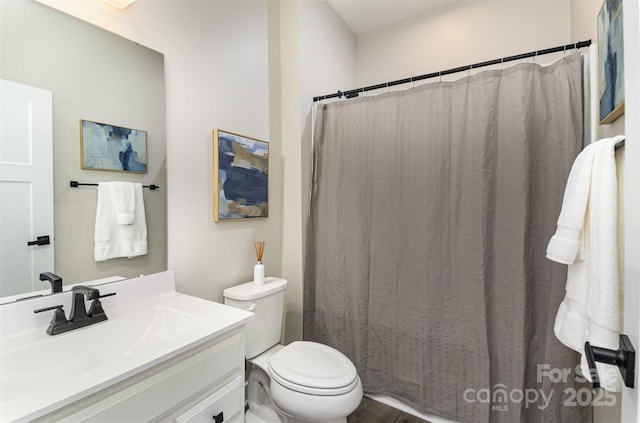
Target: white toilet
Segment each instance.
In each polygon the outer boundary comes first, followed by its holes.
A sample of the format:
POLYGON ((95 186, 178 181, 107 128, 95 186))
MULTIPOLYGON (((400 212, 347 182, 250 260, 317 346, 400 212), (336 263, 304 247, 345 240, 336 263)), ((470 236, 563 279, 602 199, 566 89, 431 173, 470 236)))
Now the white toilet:
POLYGON ((296 341, 287 346, 280 345, 287 280, 269 277, 262 286, 249 282, 226 289, 223 293, 225 304, 254 312, 256 316, 248 322, 246 329, 246 357, 252 365, 248 376, 248 409, 245 415, 245 423, 346 423, 346 416, 352 413, 359 405, 363 394, 362 385, 354 365, 345 355, 326 345, 305 341, 296 341))

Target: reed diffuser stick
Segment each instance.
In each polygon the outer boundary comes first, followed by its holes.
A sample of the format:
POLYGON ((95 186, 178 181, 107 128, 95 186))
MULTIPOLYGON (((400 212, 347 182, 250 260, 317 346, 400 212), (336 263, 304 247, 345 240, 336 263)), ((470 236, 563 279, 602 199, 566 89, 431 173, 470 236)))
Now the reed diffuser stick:
POLYGON ((266 241, 255 241, 254 244, 255 249, 256 253, 256 257, 258 262, 262 262, 263 252, 264 254, 264 249, 266 245, 266 241))

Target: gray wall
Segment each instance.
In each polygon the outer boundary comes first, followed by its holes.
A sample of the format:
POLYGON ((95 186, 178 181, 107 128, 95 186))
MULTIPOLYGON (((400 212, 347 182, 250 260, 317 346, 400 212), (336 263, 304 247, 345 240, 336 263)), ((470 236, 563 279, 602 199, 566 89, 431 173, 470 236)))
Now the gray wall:
POLYGON ((116 275, 130 277, 167 270, 166 144, 164 58, 162 54, 43 5, 28 0, 0 1, 0 78, 50 90, 53 94, 55 249, 55 272, 63 277, 65 284, 74 283, 116 275), (161 189, 156 191, 144 190, 149 246, 148 255, 131 259, 122 258, 96 263, 93 259, 93 242, 97 192, 95 187, 69 188, 69 180, 88 182, 116 180, 160 185, 161 189), (148 174, 81 170, 79 119, 84 119, 147 131, 148 174))

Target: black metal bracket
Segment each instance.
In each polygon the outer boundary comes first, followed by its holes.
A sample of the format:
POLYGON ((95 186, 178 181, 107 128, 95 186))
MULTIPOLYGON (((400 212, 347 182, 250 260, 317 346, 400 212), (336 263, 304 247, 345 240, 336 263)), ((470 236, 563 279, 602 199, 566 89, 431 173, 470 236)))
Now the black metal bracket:
POLYGON ((589 342, 585 342, 584 350, 589 367, 593 388, 596 389, 600 387, 600 381, 595 362, 599 362, 612 365, 616 365, 619 369, 626 387, 634 388, 635 368, 635 350, 630 340, 627 335, 620 334, 620 349, 614 350, 593 346, 589 342))

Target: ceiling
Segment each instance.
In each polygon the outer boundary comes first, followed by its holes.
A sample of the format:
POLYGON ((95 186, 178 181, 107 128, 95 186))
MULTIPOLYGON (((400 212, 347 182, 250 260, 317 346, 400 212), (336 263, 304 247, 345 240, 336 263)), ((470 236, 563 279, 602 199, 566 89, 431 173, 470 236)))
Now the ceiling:
POLYGON ((446 4, 451 3, 456 0, 327 0, 332 7, 343 19, 356 35, 360 35, 380 29, 416 15, 437 8, 446 4))

